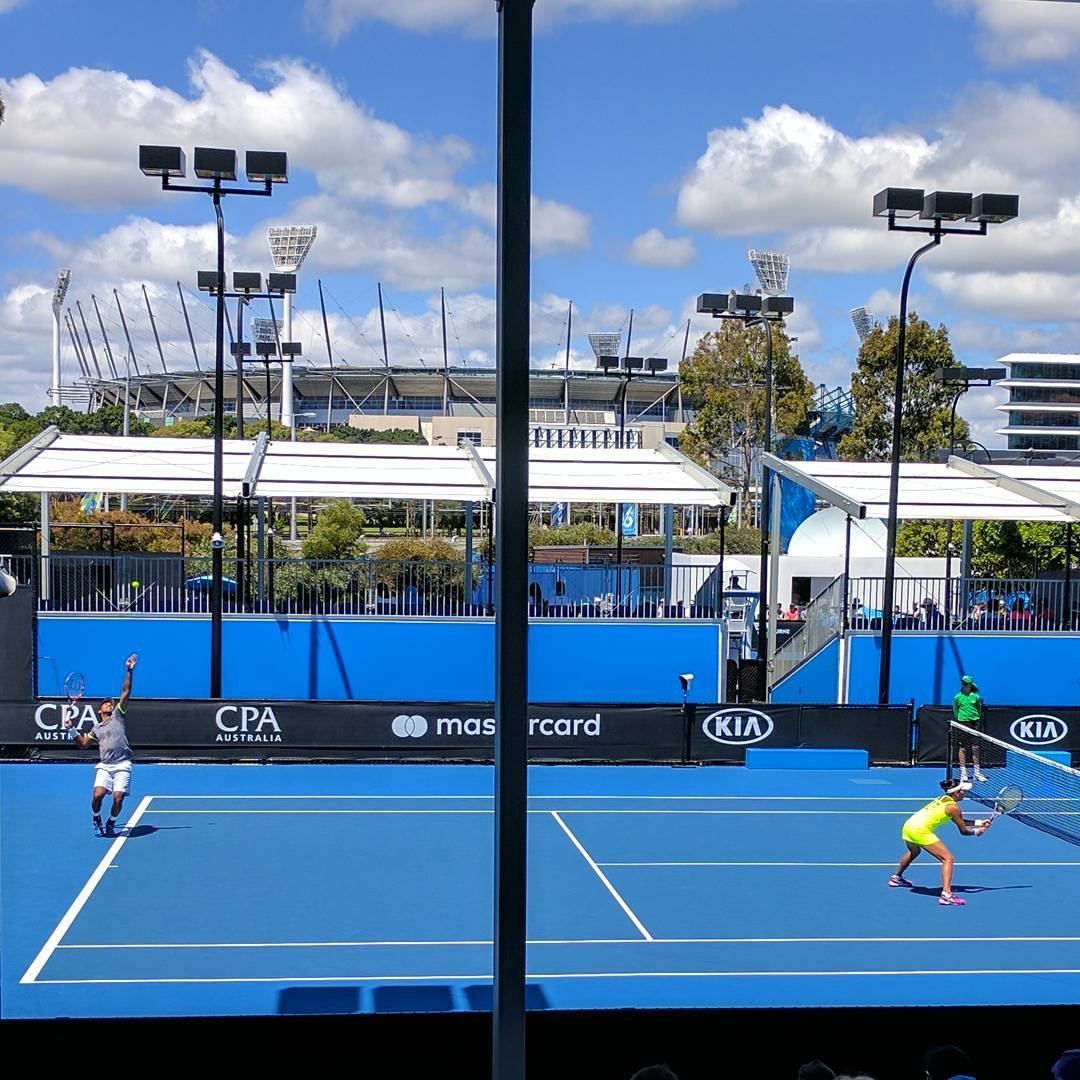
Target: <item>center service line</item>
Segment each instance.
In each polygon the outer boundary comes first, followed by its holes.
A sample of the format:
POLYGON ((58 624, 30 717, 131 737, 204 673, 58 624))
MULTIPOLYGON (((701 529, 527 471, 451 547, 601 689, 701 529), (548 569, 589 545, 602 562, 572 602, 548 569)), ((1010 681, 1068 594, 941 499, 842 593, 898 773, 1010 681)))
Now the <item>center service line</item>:
POLYGON ((78 895, 60 921, 20 980, 22 984, 34 983, 43 968, 98 884, 118 855, 132 829, 149 807, 154 796, 145 796, 135 811, 128 819, 121 835, 114 840, 78 895))
POLYGON ((654 941, 653 937, 614 887, 595 861, 562 819, 558 811, 550 811, 553 818, 580 853, 634 925, 647 941, 654 941))

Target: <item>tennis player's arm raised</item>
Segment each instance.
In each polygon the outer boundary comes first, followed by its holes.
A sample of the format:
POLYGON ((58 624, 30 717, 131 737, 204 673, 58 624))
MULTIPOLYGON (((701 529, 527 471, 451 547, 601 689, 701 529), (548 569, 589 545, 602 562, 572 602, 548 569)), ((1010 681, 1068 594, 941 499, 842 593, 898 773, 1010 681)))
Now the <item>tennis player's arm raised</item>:
POLYGON ((960 832, 966 836, 978 836, 984 831, 984 827, 977 824, 975 820, 969 820, 964 818, 960 806, 954 802, 952 805, 947 807, 946 811, 960 832))
POLYGON ((126 660, 126 673, 118 705, 119 709, 125 711, 130 697, 132 685, 133 671, 137 663, 137 656, 133 654, 126 660))

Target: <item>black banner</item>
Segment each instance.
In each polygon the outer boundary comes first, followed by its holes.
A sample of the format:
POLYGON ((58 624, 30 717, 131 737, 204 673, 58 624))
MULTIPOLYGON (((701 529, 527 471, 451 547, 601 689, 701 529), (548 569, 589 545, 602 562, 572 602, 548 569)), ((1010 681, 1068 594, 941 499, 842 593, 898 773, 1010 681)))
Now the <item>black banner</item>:
MULTIPOLYGON (((1036 752, 1042 749, 1068 751, 1076 758, 1080 753, 1080 708, 1068 706, 1036 706, 997 705, 984 707, 982 730, 985 734, 1022 748, 1036 752)), ((952 706, 923 706, 918 710, 916 757, 919 764, 945 764, 947 756, 948 722, 953 719, 952 706)))
MULTIPOLYGON (((174 757, 243 759, 345 757, 355 760, 492 761, 496 720, 490 703, 377 703, 342 701, 200 701, 133 698, 129 711, 128 735, 138 758, 174 757)), ((685 728, 681 706, 543 705, 529 708, 530 756, 533 760, 677 762, 683 760, 685 728)), ((94 721, 94 702, 73 706, 58 699, 32 703, 0 704, 0 745, 29 747, 48 757, 86 757, 87 753, 74 746, 61 722, 67 714, 78 730, 87 730, 94 721)))
POLYGON ((730 705, 696 706, 691 708, 689 754, 692 761, 722 761, 742 763, 747 747, 832 749, 851 748, 867 750, 872 764, 909 763, 911 753, 911 712, 908 706, 884 707, 790 705, 730 705))
POLYGON ((36 597, 32 589, 20 587, 11 595, 0 600, 0 700, 26 701, 33 697, 34 690, 33 680, 34 620, 36 597))
MULTIPOLYGON (((380 703, 341 701, 202 701, 159 699, 132 699, 127 730, 137 758, 262 760, 270 758, 490 762, 493 758, 495 723, 491 703, 380 703)), ((671 705, 562 705, 530 706, 529 756, 533 761, 687 762, 743 762, 747 746, 867 749, 872 763, 907 763, 910 758, 911 711, 905 707, 695 705, 686 709, 671 705)), ((62 723, 66 715, 78 730, 88 730, 94 721, 94 702, 73 706, 63 700, 47 699, 34 702, 0 703, 0 745, 21 756, 86 759, 90 753, 75 747, 62 723)))

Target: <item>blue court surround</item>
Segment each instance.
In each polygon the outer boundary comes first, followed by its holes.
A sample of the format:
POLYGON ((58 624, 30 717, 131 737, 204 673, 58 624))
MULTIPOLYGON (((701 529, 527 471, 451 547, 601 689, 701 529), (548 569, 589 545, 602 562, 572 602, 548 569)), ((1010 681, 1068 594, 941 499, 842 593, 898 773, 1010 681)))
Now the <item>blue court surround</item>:
MULTIPOLYGON (((485 1010, 491 1006, 492 769, 480 766, 138 766, 126 813, 133 823, 115 842, 94 837, 89 826, 90 765, 7 764, 0 766, 3 1018, 485 1010)), ((529 1005, 537 1009, 1080 1003, 1079 848, 1003 818, 981 839, 942 833, 957 856, 955 888, 968 907, 940 907, 938 865, 925 855, 912 868, 915 890, 887 889, 904 817, 935 794, 938 769, 828 771, 576 766, 532 768, 530 778, 529 1005)))

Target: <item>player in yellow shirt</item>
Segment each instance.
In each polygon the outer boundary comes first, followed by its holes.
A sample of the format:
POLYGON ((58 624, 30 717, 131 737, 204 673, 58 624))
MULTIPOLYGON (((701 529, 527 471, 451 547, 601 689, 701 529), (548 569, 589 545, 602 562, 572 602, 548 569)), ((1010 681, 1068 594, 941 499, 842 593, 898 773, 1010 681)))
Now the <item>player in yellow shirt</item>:
POLYGON ((966 901, 953 895, 951 889, 954 859, 948 848, 937 836, 937 830, 951 819, 963 835, 982 835, 989 823, 981 820, 968 821, 963 817, 959 804, 973 785, 958 778, 940 781, 944 794, 929 803, 906 820, 902 829, 902 836, 907 848, 898 865, 897 870, 888 881, 889 887, 912 887, 913 883, 903 877, 904 872, 924 849, 941 862, 942 886, 939 904, 947 906, 964 906, 966 901))

